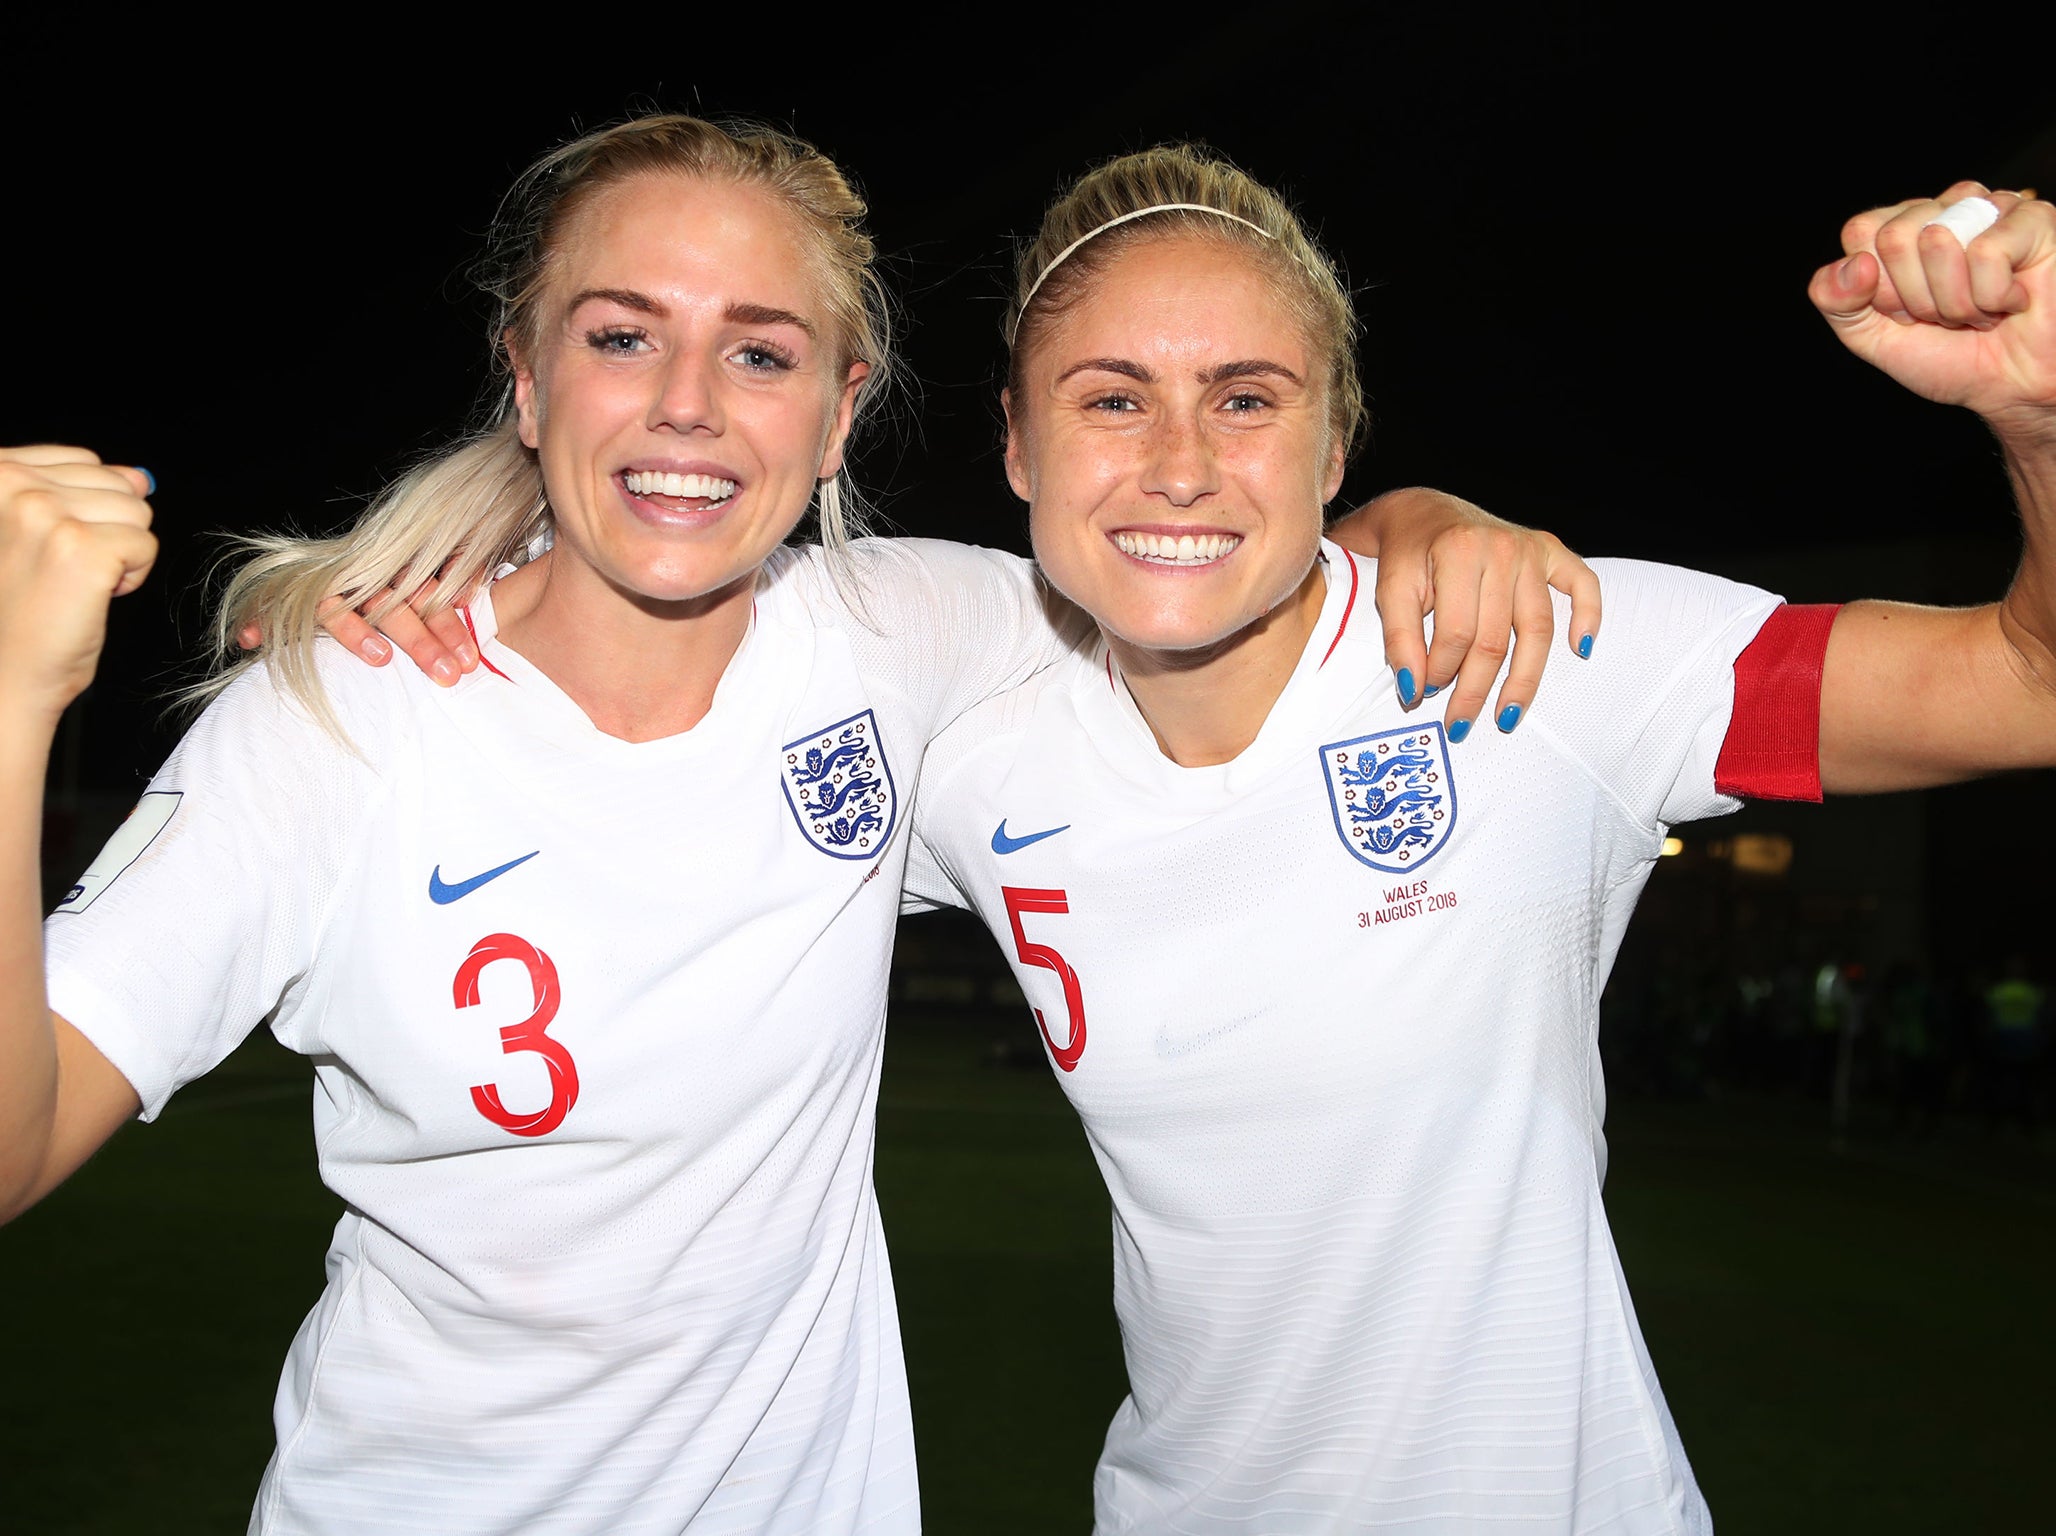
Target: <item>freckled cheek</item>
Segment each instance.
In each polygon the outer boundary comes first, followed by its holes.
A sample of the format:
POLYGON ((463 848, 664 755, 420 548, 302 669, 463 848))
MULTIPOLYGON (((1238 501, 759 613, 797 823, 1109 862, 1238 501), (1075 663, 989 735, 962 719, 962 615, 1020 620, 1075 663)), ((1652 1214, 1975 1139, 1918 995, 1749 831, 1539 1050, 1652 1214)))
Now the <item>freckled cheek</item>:
POLYGON ((1320 467, 1296 456, 1285 460, 1274 454, 1245 454, 1235 460, 1223 462, 1227 472, 1243 485, 1255 504, 1273 519, 1295 524, 1303 519, 1317 530, 1322 506, 1320 467))
POLYGON ((1129 443, 1108 444, 1102 441, 1076 444, 1074 451, 1045 466, 1045 472, 1037 485, 1047 486, 1056 498, 1083 517, 1118 495, 1124 486, 1131 485, 1138 471, 1138 456, 1129 443))

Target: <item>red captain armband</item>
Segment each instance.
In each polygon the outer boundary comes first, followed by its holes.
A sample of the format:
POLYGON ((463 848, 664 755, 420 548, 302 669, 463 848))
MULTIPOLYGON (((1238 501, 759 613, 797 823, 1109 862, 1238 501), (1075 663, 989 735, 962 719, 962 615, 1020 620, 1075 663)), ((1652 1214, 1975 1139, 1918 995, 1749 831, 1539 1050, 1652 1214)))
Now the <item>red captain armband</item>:
POLYGON ((1734 662, 1735 696, 1730 724, 1715 766, 1715 788, 1721 794, 1739 798, 1819 802, 1822 798, 1819 756, 1821 690, 1828 637, 1840 605, 1781 605, 1772 612, 1756 636, 1734 662))

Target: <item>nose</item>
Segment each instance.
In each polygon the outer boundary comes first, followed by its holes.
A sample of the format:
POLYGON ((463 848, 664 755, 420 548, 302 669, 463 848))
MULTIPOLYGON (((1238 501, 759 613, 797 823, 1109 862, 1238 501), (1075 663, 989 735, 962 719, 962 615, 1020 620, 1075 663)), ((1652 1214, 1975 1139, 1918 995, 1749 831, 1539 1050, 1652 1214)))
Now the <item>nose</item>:
POLYGON ((1173 506, 1188 507, 1220 488, 1218 469, 1208 437, 1198 423, 1172 413, 1161 420, 1151 433, 1149 458, 1142 477, 1142 490, 1164 496, 1173 506))
POLYGON ((721 401, 719 360, 680 349, 655 376, 655 387, 646 423, 651 430, 663 429, 717 436, 725 429, 725 415, 721 401))

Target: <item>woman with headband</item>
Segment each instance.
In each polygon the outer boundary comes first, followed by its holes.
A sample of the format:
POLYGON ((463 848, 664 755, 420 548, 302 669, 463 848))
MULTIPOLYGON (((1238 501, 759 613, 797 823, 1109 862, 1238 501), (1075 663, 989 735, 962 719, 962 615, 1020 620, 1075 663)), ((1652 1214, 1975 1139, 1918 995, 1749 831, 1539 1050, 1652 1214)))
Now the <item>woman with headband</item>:
POLYGON ((271 637, 260 662, 234 671, 105 851, 37 935, 37 812, 56 718, 93 675, 110 599, 139 585, 152 564, 147 475, 62 448, 0 453, 0 1216, 39 1200, 130 1117, 150 1118, 261 1021, 313 1062, 321 1175, 347 1206, 328 1253, 328 1286, 294 1341, 276 1397, 278 1440, 251 1522, 261 1532, 913 1532, 919 1521, 904 1373, 870 1169, 884 999, 912 785, 927 743, 953 716, 1060 653, 1025 563, 945 544, 847 544, 839 530, 842 446, 888 363, 862 203, 832 163, 782 134, 659 116, 587 136, 534 166, 501 210, 488 274, 511 390, 489 428, 402 479, 341 539, 264 541, 225 598, 222 633, 258 617, 271 637), (409 590, 441 568, 460 592, 490 574, 466 616, 479 668, 456 688, 355 666, 312 638, 323 594, 409 590), (784 545, 813 499, 831 550, 784 545))
POLYGON ((1320 535, 1360 420, 1349 297, 1281 199, 1225 163, 1175 147, 1121 158, 1086 176, 1053 206, 1023 260, 1009 339, 1007 466, 1046 578, 1098 622, 1099 643, 966 715, 930 748, 918 810, 909 892, 978 911, 1002 942, 1112 1194, 1116 1300, 1131 1390, 1109 1428, 1095 1480, 1096 1531, 1132 1536, 1353 1531, 1703 1533, 1711 1524, 1643 1345, 1607 1227, 1597 1015, 1607 969, 1670 823, 1731 811, 1739 798, 1902 788, 2056 760, 2056 216, 2002 194, 1985 201, 2005 218, 1965 249, 1925 201, 1852 222, 1846 260, 1815 277, 1813 297, 1851 346, 1921 394, 1978 408, 2000 433, 2027 518, 2028 558, 2003 604, 1959 613, 1870 603, 1810 611, 1710 576, 1631 562, 1602 562, 1609 630, 1591 665, 1553 680, 1547 709, 1487 755, 1452 747, 1460 731, 1409 716, 1372 677, 1379 637, 1362 619, 1363 563, 1320 535))

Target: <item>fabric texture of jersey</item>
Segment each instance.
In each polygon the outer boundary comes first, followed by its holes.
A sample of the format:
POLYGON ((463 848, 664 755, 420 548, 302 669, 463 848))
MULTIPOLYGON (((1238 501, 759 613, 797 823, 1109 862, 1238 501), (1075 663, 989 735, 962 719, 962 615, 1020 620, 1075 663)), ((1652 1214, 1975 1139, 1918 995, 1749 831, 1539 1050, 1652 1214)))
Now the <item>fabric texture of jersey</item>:
POLYGON ((1369 603, 1368 565, 1328 545, 1326 606, 1301 661, 1256 740, 1228 765, 1186 769, 1165 759, 1105 653, 1066 661, 963 718, 931 748, 909 875, 911 900, 974 907, 1007 949, 1114 1199, 1115 1293, 1132 1393, 1111 1423, 1094 1483, 1100 1536, 1354 1531, 1704 1533, 1711 1526, 1642 1342, 1605 1219, 1597 1003, 1625 924, 1670 825, 1734 808, 1712 782, 1732 703, 1732 662, 1776 605, 1770 595, 1662 566, 1596 561, 1607 599, 1607 643, 1593 662, 1559 664, 1520 730, 1451 746, 1432 713, 1402 711, 1369 603))
POLYGON ((601 734, 545 676, 495 639, 489 598, 473 610, 488 665, 447 691, 402 666, 373 672, 324 644, 320 674, 356 749, 345 749, 284 702, 261 667, 226 690, 153 782, 178 809, 134 864, 45 928, 52 1003, 130 1079, 149 1118, 262 1022, 312 1062, 320 1175, 347 1206, 327 1256, 327 1287, 293 1343, 276 1400, 277 1445, 250 1526, 262 1532, 585 1533, 913 1532, 920 1519, 892 1285, 870 1178, 886 977, 915 779, 930 737, 970 704, 1026 677, 1056 652, 1032 573, 1011 557, 941 543, 858 545, 847 584, 865 595, 855 613, 818 550, 780 550, 761 576, 753 620, 705 718, 686 734, 635 745, 601 734))

